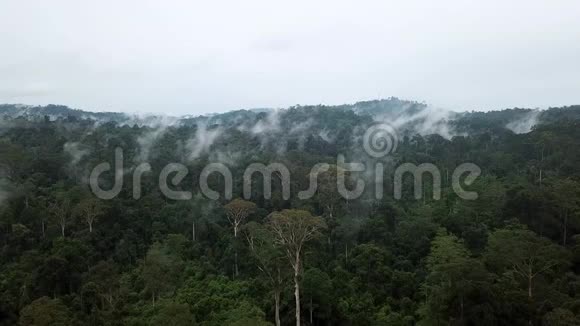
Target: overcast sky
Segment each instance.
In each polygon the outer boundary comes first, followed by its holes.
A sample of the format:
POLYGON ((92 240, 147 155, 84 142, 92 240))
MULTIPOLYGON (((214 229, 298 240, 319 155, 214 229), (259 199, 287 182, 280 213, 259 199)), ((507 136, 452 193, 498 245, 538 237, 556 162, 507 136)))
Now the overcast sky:
POLYGON ((541 107, 580 104, 580 1, 521 0, 483 1, 312 1, 158 1, 0 0, 0 103, 63 104, 86 110, 194 114, 260 107, 285 107, 296 104, 338 104, 392 96, 420 101, 455 110, 484 110, 511 107, 541 107))

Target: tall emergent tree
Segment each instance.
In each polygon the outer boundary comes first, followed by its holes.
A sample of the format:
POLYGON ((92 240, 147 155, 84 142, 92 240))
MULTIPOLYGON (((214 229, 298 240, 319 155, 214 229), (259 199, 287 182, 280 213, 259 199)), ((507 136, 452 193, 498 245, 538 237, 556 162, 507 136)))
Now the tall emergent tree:
POLYGON ((50 215, 55 222, 59 225, 61 230, 61 234, 64 239, 65 235, 65 231, 69 221, 70 213, 70 200, 67 198, 60 200, 56 200, 52 203, 51 203, 49 207, 50 215))
POLYGON ((536 280, 549 279, 550 274, 556 273, 559 267, 566 265, 569 260, 567 256, 568 255, 564 248, 555 244, 548 239, 537 235, 533 232, 526 229, 520 226, 510 226, 509 228, 497 230, 490 235, 485 256, 485 260, 498 274, 508 272, 512 273, 515 276, 525 285, 525 292, 527 292, 527 299, 530 306, 528 323, 531 325, 536 316, 538 309, 534 308, 537 304, 537 296, 534 290, 535 286, 536 280))
POLYGON ((245 219, 256 209, 256 205, 254 203, 240 199, 235 199, 224 206, 228 220, 234 229, 234 237, 238 238, 237 237, 240 227, 245 219))
POLYGON ((273 233, 262 225, 255 222, 250 222, 244 228, 244 232, 249 248, 258 268, 266 278, 273 293, 275 305, 275 320, 276 326, 281 326, 280 315, 280 311, 281 295, 284 289, 285 280, 289 274, 288 269, 283 261, 285 259, 283 250, 275 244, 273 237, 273 233))
POLYGON ((321 230, 326 229, 326 224, 322 218, 317 216, 312 216, 309 212, 301 210, 284 210, 280 212, 275 212, 270 215, 268 225, 274 236, 274 241, 283 248, 289 261, 294 273, 294 277, 296 310, 296 325, 301 326, 300 303, 300 284, 299 279, 302 268, 302 254, 304 246, 307 242, 317 238, 321 235, 321 230))
MULTIPOLYGON (((240 227, 246 218, 256 209, 256 205, 254 203, 240 199, 235 199, 224 206, 228 220, 234 229, 234 237, 237 239, 238 234, 240 227)), ((239 273, 238 266, 238 258, 237 247, 235 251, 234 268, 235 273, 236 277, 239 273)))
POLYGON ((92 233, 93 229, 93 225, 96 220, 103 214, 103 206, 99 200, 95 198, 89 198, 82 201, 75 207, 74 211, 74 215, 79 218, 83 218, 89 227, 89 232, 92 233))

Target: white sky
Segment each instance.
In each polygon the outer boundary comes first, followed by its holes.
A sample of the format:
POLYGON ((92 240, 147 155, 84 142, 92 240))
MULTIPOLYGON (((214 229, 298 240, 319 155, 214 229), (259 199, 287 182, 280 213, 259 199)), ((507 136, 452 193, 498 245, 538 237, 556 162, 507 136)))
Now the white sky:
POLYGON ((338 104, 391 96, 421 101, 455 110, 498 109, 509 107, 540 107, 580 104, 580 1, 536 0, 472 1, 468 0, 410 1, 256 1, 158 1, 0 0, 0 103, 63 104, 86 110, 194 114, 258 107, 284 107, 296 104, 338 104))

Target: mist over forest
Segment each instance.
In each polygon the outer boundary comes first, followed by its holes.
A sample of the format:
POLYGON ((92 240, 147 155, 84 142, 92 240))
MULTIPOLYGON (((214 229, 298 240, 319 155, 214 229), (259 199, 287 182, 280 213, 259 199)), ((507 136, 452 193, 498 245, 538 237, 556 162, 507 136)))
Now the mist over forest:
POLYGON ((449 111, 418 102, 390 98, 336 106, 297 106, 281 109, 253 109, 198 116, 173 116, 81 111, 60 105, 36 106, 0 104, 0 325, 333 325, 580 325, 580 106, 556 107, 543 110, 520 108, 481 112, 449 111), (396 132, 389 155, 370 155, 364 144, 369 128, 386 124, 396 132), (114 189, 116 151, 122 150, 119 193, 110 199, 99 199, 91 185, 91 171, 104 162, 111 167, 96 183, 103 189, 114 189), (244 195, 244 172, 252 163, 283 165, 289 171, 288 198, 284 194, 283 172, 253 177, 249 196, 244 195), (436 166, 438 175, 425 176, 417 196, 415 175, 404 174, 400 197, 396 198, 396 170, 404 164, 436 166), (208 186, 220 196, 211 200, 201 189, 202 171, 211 163, 227 167, 232 176, 231 199, 226 195, 227 178, 217 172, 206 176, 208 186), (463 163, 474 164, 481 170, 473 180, 457 179, 465 190, 478 194, 475 200, 465 200, 458 192, 453 172, 463 163), (162 170, 172 163, 185 167, 188 175, 176 181, 172 173, 165 179, 171 191, 192 194, 187 198, 169 198, 160 185, 162 170), (335 185, 342 179, 350 190, 363 181, 366 187, 358 198, 344 198, 335 185), (314 165, 327 163, 327 169, 316 176, 317 190, 304 200, 298 195, 310 187, 314 165), (340 163, 363 163, 365 171, 352 171, 340 163), (140 195, 136 200, 133 180, 140 170, 140 195), (268 179, 272 183, 269 199, 261 185, 268 179), (384 171, 376 178, 377 165, 384 171))

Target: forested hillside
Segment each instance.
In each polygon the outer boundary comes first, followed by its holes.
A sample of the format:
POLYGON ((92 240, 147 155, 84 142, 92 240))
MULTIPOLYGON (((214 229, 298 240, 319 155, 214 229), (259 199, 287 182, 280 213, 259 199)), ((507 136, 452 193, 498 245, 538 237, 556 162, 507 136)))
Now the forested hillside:
MULTIPOLYGON (((516 109, 486 112, 448 112, 420 103, 391 99, 338 106, 297 106, 286 109, 239 110, 221 114, 191 117, 139 116, 116 113, 91 113, 60 106, 36 107, 0 104, 0 325, 297 325, 326 325, 580 325, 580 106, 544 110, 516 109), (290 195, 286 200, 280 175, 272 174, 272 198, 266 199, 257 177, 250 198, 243 197, 243 171, 252 163, 281 163, 291 172, 290 195), (123 150, 123 188, 113 199, 98 199, 89 187, 91 170, 103 162, 114 166, 116 148, 123 150), (395 198, 393 183, 395 169, 403 163, 432 163, 441 173, 441 196, 437 200, 432 178, 425 178, 421 198, 415 198, 412 178, 405 178, 401 199, 395 198), (398 131, 397 150, 383 157, 368 156, 363 149, 364 131, 380 121, 389 123, 398 131), (159 186, 160 173, 170 162, 186 165, 188 176, 170 188, 194 194, 185 200, 168 199, 159 186), (467 189, 478 194, 477 200, 464 200, 454 192, 451 174, 461 163, 474 163, 482 173, 467 189), (223 192, 225 181, 218 173, 208 176, 209 186, 221 195, 214 201, 199 191, 201 171, 211 162, 227 165, 234 179, 231 199, 223 192), (383 164, 385 172, 380 182, 365 173, 345 171, 336 160, 342 154, 347 162, 360 162, 368 166, 383 164), (359 179, 366 183, 366 191, 357 199, 347 200, 336 191, 337 178, 346 176, 350 189, 359 179), (298 193, 308 188, 311 168, 319 163, 329 163, 330 169, 318 176, 318 189, 312 198, 300 199, 298 193), (138 165, 150 163, 150 170, 141 175, 141 195, 135 200, 134 176, 138 165), (385 191, 381 199, 374 196, 377 186, 385 191)), ((100 184, 109 190, 115 181, 113 173, 104 173, 100 184)))

